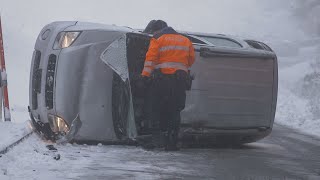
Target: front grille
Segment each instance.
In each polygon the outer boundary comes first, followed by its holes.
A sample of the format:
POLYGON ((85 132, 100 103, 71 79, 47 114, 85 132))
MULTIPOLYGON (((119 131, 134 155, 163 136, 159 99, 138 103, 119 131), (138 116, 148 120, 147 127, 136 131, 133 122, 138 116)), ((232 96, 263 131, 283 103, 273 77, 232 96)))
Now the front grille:
POLYGON ((45 94, 45 101, 47 109, 52 109, 53 107, 53 100, 54 88, 55 76, 56 60, 57 56, 53 54, 52 53, 49 57, 49 61, 48 61, 46 77, 45 94))
POLYGON ((41 52, 37 50, 35 50, 34 61, 33 67, 32 82, 32 109, 34 109, 34 110, 38 108, 38 98, 37 94, 40 93, 41 93, 41 83, 42 69, 39 69, 41 58, 41 52))

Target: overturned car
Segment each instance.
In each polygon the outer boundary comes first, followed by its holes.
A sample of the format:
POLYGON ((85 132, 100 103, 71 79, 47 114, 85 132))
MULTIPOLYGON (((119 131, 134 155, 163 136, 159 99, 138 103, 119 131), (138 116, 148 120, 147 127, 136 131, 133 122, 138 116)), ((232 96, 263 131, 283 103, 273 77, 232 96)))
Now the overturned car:
MULTIPOLYGON (((29 110, 31 119, 35 127, 48 138, 57 140, 70 141, 89 141, 111 143, 117 143, 126 142, 150 135, 151 124, 144 113, 148 107, 142 96, 136 96, 135 79, 142 71, 151 36, 130 28, 83 22, 54 22, 44 27, 37 38, 31 66, 30 83, 30 101, 29 110)), ((181 32, 193 42, 196 52, 196 60, 191 70, 195 77, 191 89, 187 94, 186 108, 182 112, 182 117, 180 137, 183 140, 203 140, 207 143, 225 142, 240 143, 247 143, 256 141, 265 137, 271 132, 275 115, 278 77, 277 70, 277 58, 274 52, 264 43, 252 40, 243 40, 225 35, 181 32)))

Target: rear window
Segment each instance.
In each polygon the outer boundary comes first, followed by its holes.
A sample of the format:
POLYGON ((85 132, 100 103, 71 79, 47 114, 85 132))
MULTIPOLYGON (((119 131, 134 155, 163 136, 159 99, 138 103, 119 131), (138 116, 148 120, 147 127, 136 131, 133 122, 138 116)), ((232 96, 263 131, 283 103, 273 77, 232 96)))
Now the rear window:
POLYGON ((271 51, 272 53, 272 49, 268 46, 265 44, 261 42, 250 40, 245 40, 249 45, 251 47, 257 49, 271 51))
POLYGON ((246 41, 249 45, 251 47, 257 49, 264 50, 263 46, 261 46, 258 42, 252 41, 246 41))
POLYGON ((240 48, 243 46, 240 43, 236 42, 235 41, 230 39, 217 37, 203 36, 198 36, 200 37, 211 43, 215 46, 229 47, 240 48))

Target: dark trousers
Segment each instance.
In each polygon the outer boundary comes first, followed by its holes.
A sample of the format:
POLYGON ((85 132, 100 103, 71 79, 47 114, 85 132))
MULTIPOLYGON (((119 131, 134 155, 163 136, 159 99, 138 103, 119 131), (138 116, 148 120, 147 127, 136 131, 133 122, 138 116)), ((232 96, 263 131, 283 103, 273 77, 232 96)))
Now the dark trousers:
POLYGON ((152 129, 153 143, 157 146, 175 147, 177 143, 180 124, 181 119, 180 112, 185 108, 186 94, 185 81, 181 79, 177 78, 176 74, 172 75, 166 75, 162 74, 161 76, 154 79, 150 88, 151 92, 151 109, 152 113, 150 115, 152 123, 152 129), (163 136, 163 132, 165 132, 165 136, 163 136))

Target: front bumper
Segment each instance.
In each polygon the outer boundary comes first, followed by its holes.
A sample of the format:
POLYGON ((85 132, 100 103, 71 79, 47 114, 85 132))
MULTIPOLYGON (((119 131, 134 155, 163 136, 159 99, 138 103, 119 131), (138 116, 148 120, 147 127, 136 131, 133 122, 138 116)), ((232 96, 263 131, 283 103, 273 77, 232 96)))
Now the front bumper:
POLYGON ((31 120, 33 126, 36 131, 41 135, 45 137, 45 139, 52 140, 50 141, 55 141, 58 143, 64 143, 72 141, 75 137, 80 129, 82 125, 79 115, 77 115, 75 119, 72 122, 69 130, 65 134, 57 133, 53 132, 51 127, 49 123, 44 123, 40 120, 34 117, 31 111, 30 112, 30 107, 28 107, 31 120))

